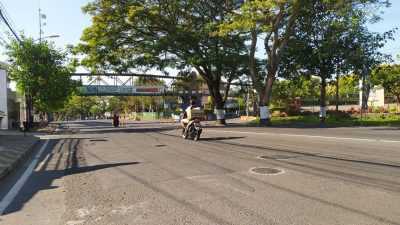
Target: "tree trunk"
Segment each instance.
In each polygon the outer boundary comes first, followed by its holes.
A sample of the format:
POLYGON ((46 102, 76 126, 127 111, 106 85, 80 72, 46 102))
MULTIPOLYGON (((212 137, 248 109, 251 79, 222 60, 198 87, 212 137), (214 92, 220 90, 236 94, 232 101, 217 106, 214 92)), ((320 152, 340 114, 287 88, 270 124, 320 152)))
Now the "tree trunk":
MULTIPOLYGON (((205 66, 199 67, 201 66, 195 66, 196 70, 198 71, 200 75, 206 83, 209 89, 212 100, 215 105, 215 111, 217 119, 216 121, 216 125, 226 125, 224 110, 224 106, 225 104, 224 99, 221 94, 219 89, 220 85, 220 77, 222 76, 216 76, 214 77, 210 69, 205 66)), ((218 74, 218 72, 215 73, 218 74)))
POLYGON ((337 71, 336 78, 336 111, 339 111, 339 74, 337 71))
POLYGON ((266 80, 266 84, 265 91, 261 94, 259 103, 260 119, 260 126, 271 126, 272 124, 270 120, 270 116, 269 109, 270 99, 275 78, 276 71, 274 70, 269 70, 268 73, 266 80))
POLYGON ((326 118, 326 108, 327 110, 326 103, 326 79, 324 75, 322 75, 321 78, 321 87, 320 104, 320 116, 319 114, 320 119, 320 123, 324 123, 326 118))
POLYGON ((246 96, 246 115, 248 118, 249 114, 249 104, 250 106, 249 102, 250 98, 249 94, 249 90, 248 89, 246 96))
POLYGON ((226 125, 225 115, 224 111, 224 107, 225 103, 219 90, 219 87, 217 92, 216 90, 214 93, 214 95, 212 95, 213 101, 215 102, 215 106, 216 120, 216 125, 226 125))
POLYGON ((367 67, 364 64, 362 71, 362 104, 361 106, 362 110, 368 110, 368 103, 370 88, 370 84, 366 84, 366 80, 367 80, 371 72, 371 70, 367 67))

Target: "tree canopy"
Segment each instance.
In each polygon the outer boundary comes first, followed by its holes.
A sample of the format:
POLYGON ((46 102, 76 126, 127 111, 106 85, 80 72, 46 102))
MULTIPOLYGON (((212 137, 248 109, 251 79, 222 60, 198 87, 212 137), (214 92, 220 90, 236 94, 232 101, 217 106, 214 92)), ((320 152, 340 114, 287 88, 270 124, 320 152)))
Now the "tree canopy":
POLYGON ((400 65, 396 64, 394 65, 390 65, 384 64, 386 65, 381 65, 375 68, 372 72, 372 74, 369 81, 374 85, 381 85, 384 89, 386 93, 391 94, 395 96, 397 101, 397 104, 400 105, 400 65))
POLYGON ((68 59, 66 53, 56 48, 52 43, 45 41, 38 43, 32 39, 23 37, 22 40, 23 45, 16 41, 7 46, 7 54, 11 60, 11 64, 9 68, 10 79, 16 82, 18 92, 25 95, 30 101, 30 108, 45 112, 53 112, 63 107, 66 102, 78 84, 70 78, 70 74, 74 72, 74 67, 68 59))
MULTIPOLYGON (((273 85, 283 57, 288 49, 288 44, 296 27, 307 22, 300 16, 309 10, 308 18, 315 18, 308 26, 313 29, 324 29, 319 26, 322 18, 321 14, 330 14, 342 19, 356 20, 364 16, 370 16, 375 19, 373 12, 382 5, 388 5, 387 1, 376 0, 366 1, 362 0, 342 1, 318 0, 314 1, 298 0, 255 0, 253 1, 246 1, 245 4, 229 16, 226 19, 220 26, 219 34, 225 35, 231 33, 250 34, 251 38, 250 48, 248 53, 252 82, 260 97, 260 106, 268 106, 270 103, 270 99, 273 85), (259 79, 259 75, 256 64, 257 62, 255 53, 257 48, 257 42, 259 38, 264 40, 263 45, 265 52, 265 75, 263 80, 259 79), (321 7, 313 11, 314 7, 314 3, 318 3, 321 7), (354 14, 350 12, 359 12, 354 14)), ((261 121, 269 118, 266 115, 261 121)))
POLYGON ((76 47, 76 53, 83 53, 85 57, 81 64, 96 70, 107 70, 126 71, 136 68, 146 69, 151 68, 156 68, 163 71, 169 67, 181 70, 188 68, 196 69, 207 85, 218 109, 223 109, 224 103, 220 88, 221 81, 224 76, 231 80, 246 67, 246 53, 245 38, 239 35, 214 36, 210 34, 217 30, 216 22, 224 20, 227 14, 241 6, 242 1, 232 0, 227 1, 215 0, 190 0, 168 1, 164 0, 154 1, 126 1, 96 0, 88 4, 83 10, 91 15, 93 23, 91 27, 87 28, 84 32, 81 39, 83 42, 76 47))

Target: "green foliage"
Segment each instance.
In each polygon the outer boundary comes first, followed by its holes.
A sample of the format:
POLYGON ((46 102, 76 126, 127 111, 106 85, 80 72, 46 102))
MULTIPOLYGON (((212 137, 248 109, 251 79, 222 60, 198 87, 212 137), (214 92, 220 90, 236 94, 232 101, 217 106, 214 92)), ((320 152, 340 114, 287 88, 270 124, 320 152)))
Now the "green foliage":
MULTIPOLYGON (((346 98, 357 96, 358 99, 359 91, 359 83, 358 76, 352 75, 345 75, 339 77, 339 99, 346 98)), ((327 87, 327 98, 330 99, 335 99, 336 93, 336 82, 330 82, 327 87)))
POLYGON ((382 5, 388 5, 388 1, 374 0, 370 1, 356 0, 349 1, 317 0, 310 1, 298 0, 255 0, 253 1, 245 1, 244 5, 229 15, 219 27, 220 28, 216 35, 225 35, 229 33, 248 33, 251 37, 249 56, 250 71, 253 85, 260 97, 262 104, 268 104, 277 71, 297 73, 302 72, 319 76, 329 77, 335 71, 333 65, 338 65, 337 56, 347 55, 338 50, 341 44, 345 44, 342 39, 340 34, 347 30, 351 25, 364 22, 367 18, 375 21, 379 18, 373 13, 382 5), (259 71, 262 67, 256 66, 259 61, 254 57, 257 45, 257 37, 262 37, 266 56, 264 69, 267 71, 261 80, 259 71), (296 35, 304 34, 293 39, 288 47, 288 43, 294 30, 296 35), (286 57, 286 62, 281 62, 287 51, 297 52, 286 57), (293 62, 293 56, 302 62, 302 66, 293 62))
POLYGON ((393 105, 395 106, 390 107, 388 110, 389 113, 393 113, 399 111, 397 106, 393 105))
POLYGON ((372 75, 370 78, 370 82, 375 85, 381 85, 384 89, 387 94, 389 94, 394 95, 397 99, 398 104, 400 104, 400 65, 380 65, 373 70, 372 75))
POLYGON ((314 99, 318 98, 318 91, 320 84, 320 79, 313 77, 309 79, 305 77, 297 77, 290 80, 276 80, 273 91, 273 99, 276 101, 281 101, 286 104, 289 104, 292 100, 296 98, 305 99, 314 99))
POLYGON ((85 97, 74 95, 73 95, 63 109, 59 110, 59 113, 66 117, 71 117, 69 118, 78 117, 89 117, 91 114, 91 108, 95 105, 96 105, 95 97, 85 97))
POLYGON ((108 112, 119 114, 123 113, 126 107, 126 100, 124 97, 120 97, 114 96, 108 99, 108 103, 107 108, 106 108, 108 112))
MULTIPOLYGON (((317 116, 291 116, 289 117, 272 117, 271 120, 273 124, 277 126, 282 125, 287 125, 292 124, 290 125, 311 126, 316 126, 321 122, 317 116)), ((392 116, 381 118, 383 117, 372 117, 364 118, 362 122, 362 126, 396 126, 396 127, 400 126, 400 116, 392 116)), ((346 116, 345 117, 334 115, 328 115, 325 122, 326 125, 337 126, 361 126, 361 121, 359 118, 355 118, 346 116)), ((253 120, 251 123, 255 123, 253 120)))
MULTIPOLYGON (((309 76, 310 74, 321 78, 320 106, 326 106, 326 96, 334 98, 336 94, 336 87, 332 85, 327 85, 327 80, 331 79, 333 74, 342 74, 348 71, 360 71, 371 67, 378 62, 384 59, 378 50, 392 34, 392 30, 382 35, 370 32, 367 27, 367 23, 370 17, 365 12, 366 8, 348 5, 339 2, 329 1, 313 0, 306 2, 299 15, 301 22, 297 25, 291 38, 288 43, 286 53, 283 58, 283 62, 280 67, 280 76, 288 78, 295 76, 309 76)), ((362 2, 354 1, 358 4, 365 4, 366 7, 377 5, 381 3, 380 1, 368 2, 362 2)), ((347 86, 347 91, 354 90, 354 86, 351 87, 347 86)), ((339 88, 342 87, 339 79, 339 88)))
POLYGON ((237 98, 237 103, 239 108, 242 110, 246 107, 245 102, 243 98, 237 98))
POLYGON ((7 54, 12 60, 9 70, 10 79, 16 82, 18 92, 32 99, 32 104, 37 111, 54 112, 63 107, 66 102, 77 86, 78 84, 70 78, 70 74, 74 72, 74 66, 67 66, 68 61, 66 53, 60 50, 55 48, 53 44, 46 41, 38 43, 33 40, 22 37, 23 46, 16 41, 7 46, 7 54))
POLYGON ((155 68, 163 71, 168 67, 180 69, 195 68, 208 86, 211 94, 217 105, 223 106, 223 99, 219 90, 219 86, 222 77, 226 76, 228 80, 239 75, 245 66, 245 59, 246 50, 243 36, 237 35, 229 35, 222 37, 217 37, 210 35, 213 31, 217 30, 216 23, 224 18, 228 13, 237 8, 238 1, 232 0, 227 1, 213 0, 147 1, 125 1, 97 0, 89 3, 82 10, 92 16, 93 25, 84 30, 81 40, 84 41, 76 47, 75 52, 84 54, 83 65, 94 70, 128 71, 132 69, 145 69, 155 68))

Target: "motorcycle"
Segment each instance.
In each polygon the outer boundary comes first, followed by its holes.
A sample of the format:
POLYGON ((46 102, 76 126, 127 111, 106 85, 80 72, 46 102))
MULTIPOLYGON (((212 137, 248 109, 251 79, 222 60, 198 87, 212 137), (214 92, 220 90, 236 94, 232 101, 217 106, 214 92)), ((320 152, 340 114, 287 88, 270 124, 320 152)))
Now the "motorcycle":
POLYGON ((196 141, 200 139, 200 136, 202 132, 202 130, 200 122, 200 118, 196 118, 193 120, 189 121, 189 122, 184 130, 182 130, 182 136, 184 139, 191 138, 196 141))

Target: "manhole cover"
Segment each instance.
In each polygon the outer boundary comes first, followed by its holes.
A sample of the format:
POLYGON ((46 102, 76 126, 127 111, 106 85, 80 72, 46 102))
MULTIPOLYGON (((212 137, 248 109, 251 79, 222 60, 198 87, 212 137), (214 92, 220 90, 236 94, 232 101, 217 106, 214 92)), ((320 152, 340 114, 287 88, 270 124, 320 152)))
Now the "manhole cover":
POLYGON ((250 169, 250 172, 257 174, 266 175, 278 175, 284 172, 283 170, 274 168, 267 168, 261 167, 258 167, 250 169))
POLYGON ((269 159, 276 160, 281 160, 288 159, 297 158, 296 156, 286 155, 266 155, 262 156, 259 156, 259 158, 269 159))

